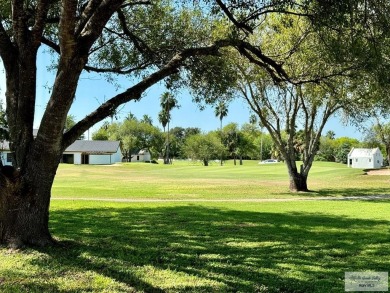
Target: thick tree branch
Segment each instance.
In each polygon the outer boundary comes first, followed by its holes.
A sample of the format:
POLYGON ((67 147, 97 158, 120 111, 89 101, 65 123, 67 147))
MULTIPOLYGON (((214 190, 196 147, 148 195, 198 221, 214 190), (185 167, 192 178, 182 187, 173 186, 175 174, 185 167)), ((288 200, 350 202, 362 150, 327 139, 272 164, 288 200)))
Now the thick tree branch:
POLYGON ((5 69, 10 68, 10 66, 15 65, 14 61, 15 59, 15 51, 16 53, 15 47, 4 28, 0 17, 0 56, 3 61, 5 68, 5 69))
POLYGON ((60 55, 61 54, 61 50, 59 45, 48 39, 44 37, 41 38, 41 43, 42 43, 46 45, 52 49, 57 53, 60 55))
POLYGON ((145 54, 145 53, 151 56, 155 54, 154 53, 148 46, 145 42, 131 32, 128 27, 126 22, 126 18, 124 14, 121 10, 118 10, 117 12, 120 23, 124 34, 132 41, 134 45, 140 53, 145 54))
POLYGON ((35 44, 36 42, 39 47, 39 44, 41 37, 43 33, 44 27, 46 23, 47 15, 49 10, 50 2, 49 0, 39 0, 37 6, 37 10, 35 16, 35 21, 34 25, 32 29, 32 33, 34 40, 35 44))
POLYGON ((350 72, 357 69, 359 67, 356 65, 352 65, 330 73, 322 75, 313 76, 308 78, 304 76, 290 76, 285 70, 282 63, 277 62, 273 58, 266 55, 262 52, 260 48, 256 47, 249 43, 245 41, 236 40, 232 40, 231 45, 235 47, 240 54, 246 58, 249 62, 258 66, 265 69, 271 77, 275 83, 288 82, 294 85, 299 85, 309 83, 319 83, 330 78, 340 76, 350 76, 350 72))
POLYGON ((26 163, 25 159, 29 151, 33 138, 32 134, 35 108, 36 90, 36 57, 38 49, 40 45, 40 34, 43 29, 45 16, 48 8, 43 6, 48 5, 44 0, 37 1, 36 5, 41 5, 44 7, 37 7, 38 18, 35 23, 36 24, 35 31, 30 30, 32 18, 28 9, 28 3, 22 1, 12 0, 12 25, 13 37, 12 41, 17 49, 15 54, 18 54, 17 62, 9 67, 7 71, 7 115, 9 126, 11 141, 11 147, 15 154, 15 164, 22 169, 26 163))
POLYGON ((292 78, 291 77, 286 81, 289 81, 291 84, 298 85, 309 83, 313 83, 318 84, 334 77, 350 77, 353 70, 356 69, 356 66, 350 66, 337 71, 322 75, 313 76, 309 78, 303 78, 303 76, 299 76, 292 78))
POLYGON ((112 73, 124 75, 126 74, 130 74, 137 71, 145 69, 153 64, 151 63, 146 63, 138 66, 133 67, 128 69, 120 68, 99 68, 91 66, 85 66, 84 69, 89 72, 92 71, 92 72, 103 73, 112 73))
POLYGON ((75 36, 79 36, 81 32, 94 13, 97 8, 98 8, 102 1, 103 0, 90 0, 86 6, 84 8, 75 31, 75 36))
POLYGON ((59 28, 60 49, 61 53, 61 62, 67 62, 73 57, 76 50, 76 42, 74 34, 75 30, 76 16, 77 4, 77 0, 70 0, 66 1, 62 1, 61 14, 59 28))
POLYGON ((11 113, 16 113, 18 105, 18 99, 19 85, 17 81, 19 80, 19 73, 17 64, 18 56, 18 52, 14 44, 9 37, 3 26, 3 25, 0 19, 0 54, 6 73, 6 87, 7 117, 10 132, 14 133, 16 128, 15 126, 17 118, 16 115, 8 115, 11 113))
POLYGON ((130 7, 128 6, 144 5, 150 5, 152 4, 151 1, 146 0, 144 1, 134 1, 126 3, 121 6, 121 8, 130 7))
POLYGON ((225 14, 234 25, 238 28, 242 30, 246 33, 253 33, 253 28, 252 28, 248 25, 246 23, 237 21, 236 19, 224 3, 220 0, 216 0, 216 2, 225 14))
POLYGON ((132 100, 136 100, 140 99, 143 92, 151 86, 162 80, 172 74, 176 73, 183 64, 186 59, 194 56, 219 55, 219 48, 230 45, 228 41, 221 41, 216 44, 209 47, 195 48, 187 49, 175 55, 167 64, 132 87, 110 99, 99 107, 93 112, 80 121, 73 127, 69 131, 64 134, 62 146, 64 149, 91 127, 100 121, 109 116, 121 105, 132 100))
MULTIPOLYGON (((124 75, 125 74, 130 74, 136 71, 144 69, 153 64, 151 63, 146 63, 127 69, 121 67, 105 68, 100 68, 92 66, 86 65, 83 69, 89 72, 106 73, 112 73, 124 75)), ((41 42, 49 47, 54 50, 54 51, 60 55, 61 53, 60 46, 52 41, 43 37, 42 36, 41 42)))
POLYGON ((249 43, 244 41, 238 41, 236 47, 239 52, 244 56, 252 63, 257 65, 265 69, 270 75, 275 82, 280 82, 283 80, 290 80, 288 75, 283 68, 281 64, 279 64, 274 60, 264 54, 260 49, 255 47, 249 43))
POLYGON ((252 21, 250 20, 255 20, 264 15, 271 14, 271 13, 280 14, 284 14, 297 16, 302 17, 311 17, 314 15, 307 13, 299 12, 283 9, 265 9, 263 10, 259 10, 245 18, 244 22, 252 21))
MULTIPOLYGON (((88 21, 86 21, 84 26, 78 28, 77 31, 77 36, 80 41, 78 45, 78 50, 80 55, 87 54, 89 50, 97 39, 101 34, 105 26, 114 13, 119 9, 122 4, 123 4, 124 0, 102 0, 100 4, 91 11, 88 15, 88 21)), ((96 5, 96 0, 92 2, 96 5)))
POLYGON ((15 38, 19 43, 23 40, 29 35, 29 32, 25 23, 26 18, 25 11, 23 5, 23 1, 12 0, 12 17, 13 27, 15 38))

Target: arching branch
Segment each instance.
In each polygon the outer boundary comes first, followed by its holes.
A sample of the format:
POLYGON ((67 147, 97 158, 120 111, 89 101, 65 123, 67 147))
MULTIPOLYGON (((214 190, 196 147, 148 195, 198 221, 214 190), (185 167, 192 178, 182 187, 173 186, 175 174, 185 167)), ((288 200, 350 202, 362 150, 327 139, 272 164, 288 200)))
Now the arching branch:
POLYGON ((249 33, 253 33, 253 28, 252 28, 244 22, 241 22, 237 21, 233 14, 230 11, 224 3, 220 0, 216 0, 216 2, 225 14, 234 25, 238 28, 243 30, 244 32, 249 33))
POLYGON ((0 55, 6 69, 10 67, 14 62, 14 58, 11 56, 15 56, 15 52, 16 52, 14 45, 11 40, 3 26, 1 19, 2 20, 0 17, 0 55))
POLYGON ((60 55, 61 51, 60 46, 54 42, 44 37, 42 37, 41 40, 42 43, 46 45, 52 49, 57 53, 60 55))
POLYGON ((151 86, 162 80, 172 74, 176 73, 188 58, 195 56, 201 56, 212 55, 216 56, 220 54, 219 49, 230 45, 229 41, 224 40, 208 47, 192 48, 184 50, 173 57, 171 59, 167 64, 127 90, 113 97, 101 105, 93 112, 88 115, 68 131, 64 134, 62 146, 63 150, 82 134, 95 124, 100 121, 109 116, 121 105, 127 102, 140 99, 143 92, 151 86))
POLYGON ((134 67, 126 69, 124 68, 101 68, 90 66, 85 66, 84 69, 89 72, 106 73, 112 73, 124 75, 126 74, 130 74, 137 71, 145 69, 153 64, 151 63, 145 63, 134 67))
POLYGON ((150 55, 154 55, 154 53, 142 39, 141 39, 131 32, 127 25, 126 20, 126 18, 122 10, 118 10, 117 12, 118 16, 123 32, 133 43, 135 47, 141 53, 150 55))

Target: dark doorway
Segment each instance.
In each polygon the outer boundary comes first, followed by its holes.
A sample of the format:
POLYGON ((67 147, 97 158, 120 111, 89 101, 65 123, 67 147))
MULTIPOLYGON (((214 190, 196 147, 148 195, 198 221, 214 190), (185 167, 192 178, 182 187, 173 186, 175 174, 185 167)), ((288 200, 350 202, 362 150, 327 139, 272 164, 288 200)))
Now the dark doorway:
POLYGON ((89 155, 87 154, 82 154, 81 160, 83 161, 80 163, 85 164, 89 164, 89 155))
POLYGON ((74 164, 74 155, 72 154, 63 154, 62 158, 62 162, 66 164, 74 164))

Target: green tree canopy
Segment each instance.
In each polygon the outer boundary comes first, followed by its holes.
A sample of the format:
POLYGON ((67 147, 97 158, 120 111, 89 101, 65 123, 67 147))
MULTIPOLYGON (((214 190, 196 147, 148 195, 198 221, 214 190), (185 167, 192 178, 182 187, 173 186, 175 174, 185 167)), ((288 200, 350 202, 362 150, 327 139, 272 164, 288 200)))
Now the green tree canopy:
POLYGON ((225 148, 223 146, 216 133, 212 132, 206 134, 197 134, 189 136, 186 140, 184 147, 184 151, 188 158, 195 160, 199 160, 203 162, 204 166, 208 166, 210 160, 217 159, 221 152, 223 152, 225 148))
POLYGON ((104 125, 97 131, 92 136, 94 140, 119 140, 122 144, 122 151, 126 160, 131 161, 133 155, 144 149, 150 151, 153 157, 157 158, 163 143, 163 136, 160 130, 156 127, 148 123, 143 122, 136 119, 126 119, 122 122, 118 123, 113 123, 104 125))
POLYGON ((365 139, 364 137, 365 144, 372 148, 379 147, 383 148, 385 150, 387 162, 390 162, 390 122, 389 122, 385 120, 381 119, 380 120, 378 116, 375 123, 366 131, 365 139))

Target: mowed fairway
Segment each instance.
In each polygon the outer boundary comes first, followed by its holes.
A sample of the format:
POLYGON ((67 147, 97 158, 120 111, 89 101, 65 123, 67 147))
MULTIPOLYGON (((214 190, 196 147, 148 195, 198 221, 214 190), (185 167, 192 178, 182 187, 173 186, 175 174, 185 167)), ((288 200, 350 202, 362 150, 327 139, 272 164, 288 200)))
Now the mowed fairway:
POLYGON ((316 162, 309 179, 309 188, 315 191, 309 194, 289 194, 285 165, 259 165, 255 162, 245 162, 244 166, 234 166, 230 163, 222 167, 216 164, 209 167, 179 163, 172 166, 141 164, 127 164, 119 166, 82 166, 60 165, 54 187, 50 225, 53 235, 61 242, 58 247, 17 251, 0 248, 0 292, 280 292, 344 292, 344 273, 352 271, 390 271, 390 200, 309 200, 291 201, 295 198, 324 197, 339 198, 344 196, 390 194, 390 176, 367 176, 360 170, 347 169, 344 165, 316 162), (133 202, 96 201, 103 198, 137 200, 133 202), (258 202, 241 202, 240 199, 258 199, 258 202), (290 201, 260 201, 285 198, 290 201), (237 200, 216 203, 210 200, 237 200), (151 199, 163 201, 147 202, 151 199))
POLYGON ((186 162, 176 162, 172 165, 137 163, 124 164, 108 166, 68 165, 60 165, 53 189, 53 197, 68 198, 111 198, 185 200, 203 199, 207 200, 224 199, 286 198, 321 196, 347 196, 390 194, 390 176, 367 176, 362 170, 348 169, 345 165, 333 163, 315 163, 309 176, 308 186, 315 193, 303 194, 291 194, 288 190, 289 181, 286 168, 283 163, 258 165, 256 161, 247 161, 241 166, 235 166, 230 162, 223 166, 219 166, 217 162, 207 167, 186 162))

